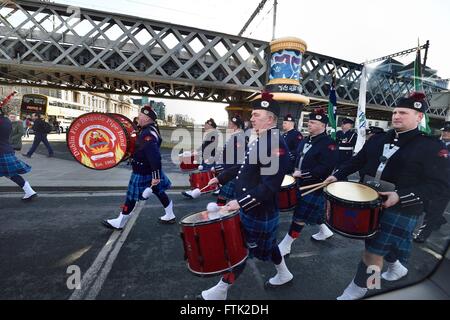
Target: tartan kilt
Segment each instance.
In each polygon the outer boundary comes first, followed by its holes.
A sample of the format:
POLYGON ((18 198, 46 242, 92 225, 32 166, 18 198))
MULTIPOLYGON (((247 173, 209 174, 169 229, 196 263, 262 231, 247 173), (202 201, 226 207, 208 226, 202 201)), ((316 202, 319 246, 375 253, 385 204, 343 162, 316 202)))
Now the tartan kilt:
POLYGON ((293 219, 296 222, 303 222, 308 225, 321 224, 325 222, 325 200, 324 195, 322 189, 312 193, 305 196, 301 196, 300 190, 297 194, 298 202, 299 202, 294 212, 293 219))
POLYGON ((18 174, 23 174, 27 173, 31 171, 31 167, 29 165, 22 161, 18 159, 15 155, 15 153, 3 153, 5 154, 0 154, 0 176, 11 177, 18 174))
POLYGON ((384 257, 388 255, 393 259, 398 259, 403 264, 407 263, 411 253, 413 236, 413 232, 416 226, 418 220, 418 216, 409 215, 390 209, 385 209, 381 215, 379 232, 373 237, 365 241, 365 246, 366 250, 373 254, 379 255, 384 257))
MULTIPOLYGON (((142 198, 142 194, 145 189, 151 185, 152 175, 143 175, 135 173, 132 173, 128 186, 127 195, 126 194, 127 199, 136 201, 141 200, 145 200, 142 198)), ((157 195, 161 194, 167 190, 171 188, 171 182, 167 176, 161 171, 161 179, 160 183, 156 186, 152 187, 153 193, 157 195)))
POLYGON ((245 213, 241 210, 240 213, 240 217, 244 232, 245 241, 249 250, 249 258, 255 257, 256 258, 263 261, 267 261, 272 259, 272 251, 277 244, 276 233, 279 221, 279 214, 277 213, 267 220, 257 220, 252 216, 245 213))
POLYGON ((236 198, 235 193, 235 181, 233 178, 233 180, 227 183, 220 188, 219 197, 222 197, 226 199, 234 199, 236 198))

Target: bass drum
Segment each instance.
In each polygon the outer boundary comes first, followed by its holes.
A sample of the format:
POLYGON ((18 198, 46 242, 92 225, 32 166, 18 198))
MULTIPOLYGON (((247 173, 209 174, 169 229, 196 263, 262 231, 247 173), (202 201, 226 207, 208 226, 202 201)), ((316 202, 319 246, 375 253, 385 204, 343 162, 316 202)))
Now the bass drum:
POLYGON ((76 161, 88 168, 96 170, 105 170, 113 168, 126 158, 127 152, 131 147, 131 139, 128 132, 122 122, 109 114, 101 113, 87 113, 79 117, 73 121, 66 135, 67 147, 76 161))
POLYGON ((120 122, 126 131, 126 135, 127 133, 130 144, 129 142, 125 156, 122 161, 124 161, 130 158, 133 154, 135 150, 135 147, 138 134, 138 130, 130 119, 120 114, 112 113, 107 114, 111 116, 120 122))

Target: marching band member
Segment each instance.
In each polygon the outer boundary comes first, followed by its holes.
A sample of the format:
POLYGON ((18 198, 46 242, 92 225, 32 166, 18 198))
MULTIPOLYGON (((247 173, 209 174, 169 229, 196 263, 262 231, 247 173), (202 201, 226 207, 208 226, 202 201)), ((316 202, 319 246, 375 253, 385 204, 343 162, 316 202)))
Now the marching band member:
POLYGON ((358 136, 357 132, 353 129, 354 121, 348 118, 343 118, 341 125, 341 130, 336 133, 336 141, 338 145, 339 154, 339 158, 338 163, 340 165, 346 161, 352 158, 354 150, 358 136))
POLYGON ((147 105, 141 108, 138 118, 138 123, 141 128, 131 162, 132 166, 132 174, 129 183, 125 203, 122 207, 122 211, 117 218, 102 221, 106 227, 119 230, 123 229, 128 221, 137 201, 144 200, 152 193, 156 195, 163 206, 166 214, 158 219, 161 224, 173 224, 177 221, 173 211, 173 203, 164 191, 171 187, 171 182, 161 169, 161 159, 160 148, 162 140, 158 127, 156 123, 157 115, 151 107, 147 105), (146 189, 152 191, 142 195, 146 189))
MULTIPOLYGON (((214 166, 214 162, 217 148, 218 144, 218 137, 219 133, 217 129, 216 130, 217 126, 214 120, 211 118, 205 122, 204 127, 205 132, 200 150, 201 152, 202 162, 198 169, 199 171, 210 170, 214 166)), ((194 190, 190 190, 186 191, 182 191, 182 195, 190 199, 194 199, 197 197, 191 192, 194 190)))
MULTIPOLYGON (((223 171, 242 164, 244 159, 246 147, 246 137, 244 131, 243 132, 244 123, 238 115, 234 115, 229 121, 228 128, 232 134, 226 143, 225 143, 221 152, 218 156, 213 170, 218 174, 219 174, 223 171)), ((219 206, 225 205, 227 201, 235 198, 234 193, 235 181, 234 179, 221 187, 218 195, 217 202, 219 206)))
MULTIPOLYGON (((335 142, 326 134, 326 128, 328 121, 328 117, 321 111, 311 113, 308 123, 308 128, 309 136, 301 141, 296 152, 296 168, 293 176, 298 178, 298 187, 320 183, 324 180, 331 174, 337 163, 338 154, 335 142)), ((289 231, 279 245, 281 254, 284 256, 290 253, 292 243, 299 237, 302 230, 306 224, 319 224, 320 231, 316 234, 312 235, 312 239, 319 241, 325 240, 334 234, 324 223, 325 217, 325 200, 322 189, 301 197, 301 192, 297 191, 298 204, 294 212, 291 225, 289 231)))
MULTIPOLYGON (((253 126, 259 137, 249 144, 244 163, 225 171, 217 177, 211 180, 210 184, 219 184, 224 185, 235 178, 235 194, 237 199, 228 203, 225 207, 228 211, 239 210, 245 238, 249 251, 250 256, 265 261, 272 261, 275 265, 277 272, 275 276, 269 279, 266 283, 267 288, 282 286, 292 280, 293 276, 289 271, 276 243, 276 233, 278 225, 279 213, 277 206, 277 194, 289 165, 288 149, 276 126, 279 109, 278 103, 274 101, 271 94, 263 91, 262 98, 251 103, 253 110, 251 120, 253 126)), ((230 272, 224 275, 216 286, 202 292, 201 297, 206 300, 226 300, 228 290, 244 269, 245 262, 230 272)))
POLYGON ((283 137, 289 150, 290 154, 290 158, 292 162, 295 162, 295 154, 297 150, 299 144, 303 138, 302 134, 296 129, 295 128, 295 119, 291 116, 293 115, 287 114, 284 118, 283 124, 282 125, 284 133, 283 132, 283 137))
POLYGON ((24 180, 21 175, 31 171, 31 167, 27 164, 20 160, 15 156, 15 152, 9 141, 12 128, 11 122, 5 113, 6 113, 4 105, 0 103, 0 177, 3 176, 11 180, 23 189, 25 194, 21 200, 29 200, 38 195, 31 187, 28 181, 24 180))
MULTIPOLYGON (((424 208, 425 214, 423 222, 417 234, 414 238, 414 241, 418 243, 424 243, 433 231, 439 230, 441 226, 447 222, 444 216, 447 207, 449 202, 449 198, 443 198, 430 201, 426 201, 424 204, 424 208)), ((444 148, 450 152, 450 122, 446 122, 443 128, 439 129, 442 131, 441 139, 443 143, 444 148)))
POLYGON ((336 172, 325 181, 330 182, 345 179, 348 175, 363 168, 366 173, 366 183, 373 186, 379 190, 382 197, 384 210, 380 222, 381 228, 375 236, 365 241, 365 251, 357 269, 355 277, 337 300, 352 300, 364 297, 371 285, 369 279, 373 274, 367 267, 376 266, 381 271, 383 264, 383 258, 387 263, 387 271, 381 274, 382 278, 388 281, 395 281, 404 277, 409 272, 406 267, 412 246, 412 235, 417 222, 418 216, 422 214, 424 201, 432 201, 439 198, 449 199, 448 150, 443 148, 441 142, 420 132, 418 127, 428 107, 424 94, 415 93, 410 96, 399 100, 393 111, 392 120, 393 129, 384 134, 376 135, 366 142, 362 150, 349 161, 340 166, 336 172))

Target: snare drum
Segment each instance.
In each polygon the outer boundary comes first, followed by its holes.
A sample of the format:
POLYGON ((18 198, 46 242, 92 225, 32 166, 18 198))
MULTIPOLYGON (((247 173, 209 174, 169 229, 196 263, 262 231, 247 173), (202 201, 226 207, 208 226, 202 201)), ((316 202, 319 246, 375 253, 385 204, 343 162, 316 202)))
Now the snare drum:
POLYGON ((278 206, 280 211, 283 212, 292 210, 296 207, 297 203, 297 191, 295 178, 289 175, 285 175, 281 187, 280 191, 278 193, 278 206))
POLYGON ((195 153, 187 152, 185 152, 179 155, 180 159, 180 169, 183 171, 188 171, 197 170, 199 165, 197 159, 197 157, 195 153))
MULTIPOLYGON (((211 171, 207 170, 204 171, 199 171, 191 172, 189 175, 189 179, 191 187, 191 189, 202 189, 207 186, 209 181, 214 178, 214 173, 211 171)), ((217 185, 211 185, 203 190, 202 193, 206 193, 215 191, 219 188, 218 187, 217 185)))
POLYGON ((379 228, 380 220, 382 209, 382 202, 381 198, 376 190, 366 185, 354 182, 345 182, 341 181, 329 184, 324 190, 324 195, 327 200, 326 221, 327 225, 334 231, 346 237, 357 239, 366 239, 374 236, 377 232, 379 228))
POLYGON ((204 276, 212 276, 222 274, 229 271, 244 262, 248 256, 248 250, 246 247, 241 227, 239 214, 239 210, 233 212, 219 211, 219 217, 213 219, 209 219, 208 212, 204 211, 186 216, 180 222, 182 229, 181 235, 184 247, 185 258, 189 270, 197 275, 204 276))

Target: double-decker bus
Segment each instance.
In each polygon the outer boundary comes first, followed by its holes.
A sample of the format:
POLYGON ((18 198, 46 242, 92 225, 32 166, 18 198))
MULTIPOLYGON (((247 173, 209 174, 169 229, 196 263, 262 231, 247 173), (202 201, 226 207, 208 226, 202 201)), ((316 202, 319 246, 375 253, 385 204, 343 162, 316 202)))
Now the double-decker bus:
POLYGON ((24 119, 28 115, 35 113, 42 114, 52 126, 57 120, 63 132, 67 131, 72 121, 76 118, 88 111, 88 107, 78 103, 70 102, 60 99, 40 94, 24 94, 22 98, 20 119, 24 119))

